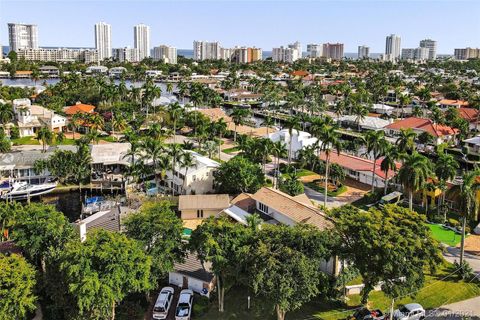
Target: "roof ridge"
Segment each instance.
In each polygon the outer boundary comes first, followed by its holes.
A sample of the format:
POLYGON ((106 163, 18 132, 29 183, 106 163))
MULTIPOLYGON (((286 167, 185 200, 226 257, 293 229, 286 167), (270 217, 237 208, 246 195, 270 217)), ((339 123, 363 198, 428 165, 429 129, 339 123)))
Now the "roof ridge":
POLYGON ((293 197, 279 190, 274 189, 270 187, 263 187, 266 188, 268 190, 270 190, 286 198, 294 201, 302 206, 307 208, 324 217, 329 218, 324 212, 312 206, 310 206, 304 203, 297 200, 293 197))

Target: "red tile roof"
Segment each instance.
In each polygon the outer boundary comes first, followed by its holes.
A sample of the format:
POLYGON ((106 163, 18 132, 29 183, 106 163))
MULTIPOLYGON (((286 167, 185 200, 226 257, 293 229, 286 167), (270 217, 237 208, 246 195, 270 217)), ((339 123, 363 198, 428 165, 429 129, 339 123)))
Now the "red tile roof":
MULTIPOLYGON (((330 153, 330 163, 335 163, 346 169, 360 172, 364 171, 369 172, 373 172, 373 160, 362 158, 347 154, 343 153, 338 154, 335 152, 330 153)), ((383 159, 384 158, 377 159, 377 163, 375 173, 375 175, 383 179, 387 178, 386 177, 385 172, 381 171, 380 165, 383 159)), ((388 179, 393 178, 396 174, 393 170, 389 170, 388 175, 388 179)), ((324 161, 326 160, 325 152, 320 154, 320 159, 324 161)), ((401 163, 397 162, 396 164, 397 170, 401 168, 401 163)))
POLYGON ((470 122, 476 122, 478 113, 479 113, 477 109, 471 108, 466 108, 460 107, 462 108, 458 108, 459 114, 460 117, 470 122))
POLYGON ((65 113, 68 115, 73 115, 77 113, 93 113, 96 106, 80 103, 77 104, 72 106, 70 106, 65 109, 65 113))
POLYGON ((439 104, 443 105, 456 106, 467 106, 469 105, 468 101, 460 100, 443 99, 439 101, 439 104))
POLYGON ((387 129, 391 129, 396 130, 405 129, 409 128, 418 130, 425 131, 436 137, 451 135, 458 133, 458 129, 438 124, 434 124, 432 120, 428 119, 413 117, 409 117, 411 118, 406 118, 395 122, 385 127, 387 129))
POLYGON ((296 70, 298 71, 294 71, 290 74, 293 76, 305 77, 306 76, 310 74, 307 71, 303 70, 296 70))

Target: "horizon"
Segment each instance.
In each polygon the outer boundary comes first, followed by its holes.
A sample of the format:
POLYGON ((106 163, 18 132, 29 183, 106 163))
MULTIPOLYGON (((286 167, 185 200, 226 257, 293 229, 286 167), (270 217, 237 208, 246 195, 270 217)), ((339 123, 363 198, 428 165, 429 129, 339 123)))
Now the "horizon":
POLYGON ((192 49, 193 40, 218 41, 223 47, 246 46, 256 46, 267 52, 273 48, 297 41, 301 42, 304 52, 308 43, 344 42, 346 53, 356 53, 358 45, 368 45, 372 53, 384 53, 385 37, 390 34, 398 34, 402 40, 402 48, 417 48, 420 40, 429 38, 437 41, 437 53, 442 54, 453 54, 453 48, 480 47, 480 20, 480 3, 467 0, 451 2, 445 1, 360 1, 354 0, 336 1, 303 1, 291 2, 281 1, 272 6, 272 1, 227 0, 223 1, 136 1, 135 8, 136 14, 132 14, 132 2, 126 0, 113 3, 109 0, 61 1, 26 1, 0 0, 0 8, 3 22, 0 26, 0 43, 6 46, 8 42, 7 23, 25 23, 38 25, 39 47, 94 47, 93 25, 98 22, 105 22, 112 25, 112 48, 133 46, 133 25, 143 23, 151 27, 151 48, 164 43, 185 50, 192 49), (445 16, 462 16, 462 24, 446 24, 445 16), (72 25, 71 12, 75 12, 78 18, 72 25), (302 19, 290 19, 293 17, 302 17, 302 19), (70 32, 58 32, 65 29, 70 32))

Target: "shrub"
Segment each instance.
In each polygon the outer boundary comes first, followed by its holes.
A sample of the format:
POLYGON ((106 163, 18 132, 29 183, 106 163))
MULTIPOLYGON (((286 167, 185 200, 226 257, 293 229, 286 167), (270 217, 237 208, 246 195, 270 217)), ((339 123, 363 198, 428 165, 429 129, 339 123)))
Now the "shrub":
POLYGON ((193 305, 193 309, 192 312, 195 317, 198 317, 204 314, 208 311, 209 305, 209 301, 207 297, 203 296, 198 296, 200 297, 196 297, 195 302, 193 305))
POLYGON ((452 227, 456 227, 459 226, 459 221, 455 219, 451 218, 449 218, 447 222, 447 225, 452 227))

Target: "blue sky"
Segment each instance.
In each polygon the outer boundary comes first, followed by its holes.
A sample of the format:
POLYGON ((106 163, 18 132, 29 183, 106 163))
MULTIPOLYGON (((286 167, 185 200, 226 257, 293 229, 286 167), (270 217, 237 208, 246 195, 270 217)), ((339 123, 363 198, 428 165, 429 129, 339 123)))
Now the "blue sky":
POLYGON ((453 53, 453 47, 480 47, 480 1, 474 0, 465 1, 445 0, 441 1, 427 0, 408 1, 394 0, 372 1, 348 0, 330 1, 242 0, 193 1, 139 0, 85 0, 81 1, 65 0, 46 1, 0 0, 0 43, 8 45, 7 22, 37 23, 39 30, 39 41, 41 46, 94 46, 93 24, 102 20, 112 25, 113 47, 133 46, 133 24, 144 23, 151 26, 151 45, 167 44, 190 50, 193 40, 219 40, 223 46, 246 45, 260 47, 265 50, 299 40, 305 49, 307 43, 344 42, 346 52, 356 52, 358 45, 365 44, 371 46, 371 52, 383 52, 386 34, 395 33, 402 37, 402 47, 417 47, 420 39, 429 38, 438 40, 438 53, 453 53))

